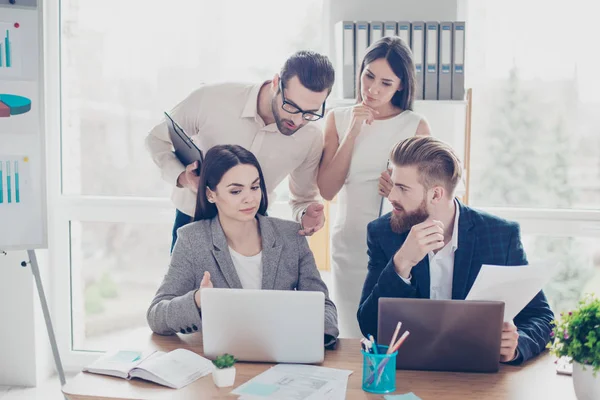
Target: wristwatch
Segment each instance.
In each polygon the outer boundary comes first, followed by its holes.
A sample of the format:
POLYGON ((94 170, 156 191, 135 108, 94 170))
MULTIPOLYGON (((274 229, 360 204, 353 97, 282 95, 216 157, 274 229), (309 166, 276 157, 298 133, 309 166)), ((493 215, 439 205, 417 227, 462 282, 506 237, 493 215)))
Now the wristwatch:
POLYGON ((307 212, 307 208, 305 208, 302 212, 300 218, 300 222, 302 230, 304 230, 305 229, 303 225, 303 218, 307 212))

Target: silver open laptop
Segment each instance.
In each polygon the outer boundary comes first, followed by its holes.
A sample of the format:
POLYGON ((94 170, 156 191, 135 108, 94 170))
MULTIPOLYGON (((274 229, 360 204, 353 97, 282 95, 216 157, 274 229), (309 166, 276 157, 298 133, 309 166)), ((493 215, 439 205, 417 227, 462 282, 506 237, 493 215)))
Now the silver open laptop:
POLYGON ((496 301, 433 300, 425 299, 380 298, 378 318, 378 341, 382 344, 389 344, 398 321, 402 322, 402 333, 407 329, 411 333, 398 351, 396 364, 398 369, 406 369, 475 372, 496 372, 499 368, 501 338, 505 303, 496 301))
POLYGON ((233 354, 237 360, 244 361, 286 363, 321 363, 324 359, 324 296, 323 292, 227 289, 202 289, 201 294, 203 348, 205 356, 211 359, 225 353, 233 354))

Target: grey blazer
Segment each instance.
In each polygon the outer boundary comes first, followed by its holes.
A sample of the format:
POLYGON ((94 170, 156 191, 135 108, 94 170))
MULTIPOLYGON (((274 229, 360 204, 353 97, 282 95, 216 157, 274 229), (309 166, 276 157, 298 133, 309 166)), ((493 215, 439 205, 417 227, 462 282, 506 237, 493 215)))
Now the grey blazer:
MULTIPOLYGON (((194 294, 199 287, 205 270, 210 272, 212 284, 217 288, 242 288, 240 281, 231 258, 226 238, 218 218, 208 219, 186 225, 178 230, 178 237, 172 255, 169 269, 147 312, 147 320, 150 327, 156 334, 169 335, 179 332, 183 334, 201 330, 201 314, 195 304, 194 294)), ((301 226, 295 222, 257 215, 262 239, 262 264, 263 270, 262 289, 271 290, 294 290, 319 291, 325 293, 325 345, 331 345, 339 335, 336 308, 328 295, 328 290, 321 278, 306 238, 297 234, 301 226)))

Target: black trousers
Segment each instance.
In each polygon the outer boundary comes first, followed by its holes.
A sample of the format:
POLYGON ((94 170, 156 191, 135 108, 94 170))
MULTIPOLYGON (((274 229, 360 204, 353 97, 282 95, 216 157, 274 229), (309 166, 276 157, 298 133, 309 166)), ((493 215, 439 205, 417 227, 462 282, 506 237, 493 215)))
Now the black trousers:
POLYGON ((177 230, 181 227, 191 222, 192 222, 192 217, 191 217, 184 213, 176 209, 176 213, 175 220, 172 232, 172 239, 171 252, 172 252, 177 239, 177 230))

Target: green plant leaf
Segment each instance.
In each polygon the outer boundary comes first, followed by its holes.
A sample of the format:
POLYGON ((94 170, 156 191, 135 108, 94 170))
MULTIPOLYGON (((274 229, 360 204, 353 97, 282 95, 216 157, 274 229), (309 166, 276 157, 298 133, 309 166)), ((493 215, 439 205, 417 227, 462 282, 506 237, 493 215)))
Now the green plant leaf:
POLYGON ((591 366, 596 374, 600 369, 600 300, 592 295, 588 295, 584 299, 580 301, 576 309, 567 313, 562 313, 559 319, 552 322, 554 326, 553 331, 554 342, 550 347, 552 353, 558 357, 565 356, 571 357, 575 361, 581 364, 591 366))
POLYGON ((223 354, 225 355, 218 356, 213 362, 216 368, 221 369, 229 368, 234 366, 233 365, 238 361, 233 357, 235 356, 228 354, 223 354))

